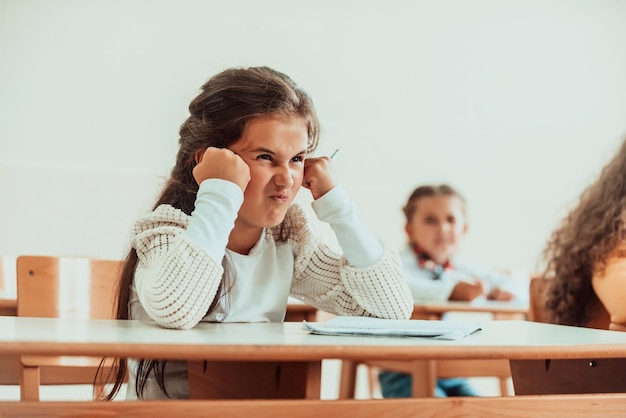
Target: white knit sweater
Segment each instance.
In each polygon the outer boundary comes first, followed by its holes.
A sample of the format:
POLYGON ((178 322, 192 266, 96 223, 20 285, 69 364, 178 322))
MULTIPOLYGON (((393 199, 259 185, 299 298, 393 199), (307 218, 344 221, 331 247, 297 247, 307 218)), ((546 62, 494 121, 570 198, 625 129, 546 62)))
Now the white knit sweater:
MULTIPOLYGON (((358 315, 397 319, 410 317, 413 307, 413 299, 403 276, 402 266, 397 253, 383 247, 363 224, 352 202, 340 187, 336 187, 312 204, 317 216, 331 225, 344 254, 336 254, 313 234, 310 222, 298 205, 292 205, 281 225, 267 229, 248 255, 235 254, 224 248, 242 199, 240 188, 231 183, 222 181, 204 181, 199 189, 195 212, 190 216, 169 205, 160 206, 137 222, 131 236, 131 243, 137 251, 139 260, 135 275, 129 309, 131 318, 155 321, 164 327, 186 329, 193 327, 201 320, 228 322, 279 322, 284 318, 288 296, 292 296, 327 312, 339 315, 358 315), (233 280, 229 298, 219 298, 217 306, 207 315, 208 310, 215 297, 224 272, 221 261, 226 256, 228 273, 233 280)), ((170 397, 185 397, 187 392, 184 363, 170 362, 166 371, 166 380, 180 380, 179 384, 166 381, 170 397)), ((160 398, 164 395, 151 381, 144 393, 144 398, 160 398)), ((134 371, 132 362, 128 398, 134 398, 134 371)))

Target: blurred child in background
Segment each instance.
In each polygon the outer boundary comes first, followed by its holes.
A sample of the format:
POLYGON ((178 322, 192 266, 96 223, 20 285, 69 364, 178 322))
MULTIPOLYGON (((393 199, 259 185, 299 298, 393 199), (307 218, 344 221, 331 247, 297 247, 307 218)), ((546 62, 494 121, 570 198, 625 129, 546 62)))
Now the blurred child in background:
MULTIPOLYGON (((509 275, 484 268, 461 258, 457 254, 461 242, 467 231, 465 199, 454 189, 448 185, 423 185, 413 191, 403 209, 406 219, 405 229, 409 242, 400 252, 406 280, 413 295, 416 304, 450 301, 471 301, 478 298, 505 301, 528 301, 528 281, 515 280, 509 275)), ((379 376, 383 397, 388 398, 411 397, 411 375, 401 373, 384 371, 379 376)), ((435 394, 440 397, 453 396, 477 396, 476 392, 464 378, 454 378, 452 379, 438 379, 435 394)))

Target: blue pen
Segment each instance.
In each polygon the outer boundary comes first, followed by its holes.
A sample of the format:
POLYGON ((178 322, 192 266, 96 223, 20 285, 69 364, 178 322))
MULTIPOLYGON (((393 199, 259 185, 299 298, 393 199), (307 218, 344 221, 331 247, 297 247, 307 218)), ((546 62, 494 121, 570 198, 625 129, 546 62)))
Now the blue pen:
POLYGON ((339 154, 340 150, 338 147, 332 154, 329 158, 332 160, 335 157, 339 154))

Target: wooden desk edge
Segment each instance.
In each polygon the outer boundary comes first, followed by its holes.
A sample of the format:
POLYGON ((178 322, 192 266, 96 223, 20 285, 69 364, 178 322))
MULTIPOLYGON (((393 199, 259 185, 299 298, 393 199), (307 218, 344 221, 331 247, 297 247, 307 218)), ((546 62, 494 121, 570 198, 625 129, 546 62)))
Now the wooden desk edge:
POLYGON ((128 353, 132 353, 136 357, 190 360, 240 361, 244 359, 256 361, 315 361, 325 359, 350 360, 387 360, 391 359, 400 361, 413 360, 484 359, 505 359, 510 360, 559 358, 563 359, 586 358, 623 358, 625 349, 622 343, 603 344, 600 351, 598 346, 556 345, 531 347, 527 346, 499 346, 495 349, 493 345, 476 346, 462 346, 461 352, 458 346, 431 346, 419 347, 419 354, 414 346, 386 346, 384 350, 377 346, 351 346, 348 352, 341 346, 295 346, 289 345, 273 347, 272 350, 260 350, 257 345, 244 346, 240 345, 215 345, 208 348, 206 344, 189 345, 179 346, 175 344, 168 345, 166 357, 163 345, 119 343, 102 343, 74 342, 49 345, 40 341, 26 342, 3 341, 0 345, 0 355, 11 354, 38 356, 59 356, 128 357, 128 353))
POLYGON ((296 416, 351 416, 385 418, 398 417, 412 417, 419 413, 420 417, 465 416, 497 417, 510 416, 513 410, 516 416, 563 418, 578 416, 622 417, 626 400, 626 394, 601 394, 597 395, 562 395, 506 397, 502 398, 488 397, 427 398, 415 399, 337 400, 242 400, 228 401, 212 400, 204 401, 182 400, 154 401, 76 402, 0 402, 0 415, 4 418, 17 417, 115 416, 134 417, 183 415, 191 418, 207 416, 207 410, 214 416, 222 416, 248 418, 252 415, 256 418, 284 418, 296 416))

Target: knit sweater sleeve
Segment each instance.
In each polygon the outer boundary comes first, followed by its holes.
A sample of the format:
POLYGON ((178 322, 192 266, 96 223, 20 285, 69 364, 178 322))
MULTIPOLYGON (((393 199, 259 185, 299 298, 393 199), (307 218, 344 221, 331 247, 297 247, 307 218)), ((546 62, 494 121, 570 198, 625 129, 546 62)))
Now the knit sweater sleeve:
POLYGON ((313 234, 311 226, 300 206, 294 205, 287 214, 284 224, 295 253, 294 277, 291 290, 293 296, 324 311, 338 315, 353 315, 397 319, 409 318, 413 309, 413 299, 403 276, 402 267, 397 253, 384 246, 380 258, 369 266, 357 267, 349 265, 345 257, 333 251, 313 234))
POLYGON ((133 231, 131 243, 138 253, 138 264, 135 271, 134 284, 141 307, 149 317, 165 328, 188 329, 196 326, 206 314, 217 293, 223 274, 221 261, 224 256, 227 237, 232 229, 236 215, 243 197, 239 189, 234 185, 229 189, 227 182, 213 182, 205 181, 201 185, 196 202, 196 207, 191 216, 169 205, 162 205, 136 223, 133 231))

